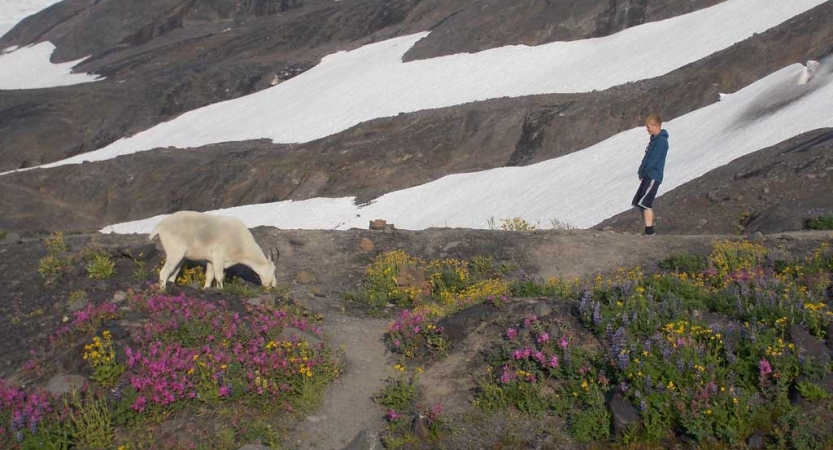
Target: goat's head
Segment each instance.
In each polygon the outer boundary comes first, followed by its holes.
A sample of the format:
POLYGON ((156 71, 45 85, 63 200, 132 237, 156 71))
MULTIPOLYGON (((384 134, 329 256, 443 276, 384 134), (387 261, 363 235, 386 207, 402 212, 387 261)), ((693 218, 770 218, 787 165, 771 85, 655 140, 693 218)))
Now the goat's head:
POLYGON ((270 249, 269 255, 267 258, 267 269, 264 274, 261 274, 261 284, 266 287, 276 287, 277 285, 276 267, 275 264, 279 261, 280 253, 276 246, 275 248, 270 249))

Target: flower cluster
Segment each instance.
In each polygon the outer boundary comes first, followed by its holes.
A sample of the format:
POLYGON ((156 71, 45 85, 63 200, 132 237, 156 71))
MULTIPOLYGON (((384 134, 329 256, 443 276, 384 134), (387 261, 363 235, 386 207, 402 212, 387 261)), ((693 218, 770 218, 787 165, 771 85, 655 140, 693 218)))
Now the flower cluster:
POLYGON ((718 442, 729 447, 740 446, 762 420, 781 420, 772 439, 788 436, 788 448, 802 448, 802 441, 829 442, 833 433, 823 432, 808 418, 788 422, 778 416, 797 414, 786 394, 805 378, 818 380, 831 373, 829 354, 810 357, 805 338, 797 339, 804 329, 820 339, 827 339, 833 316, 826 301, 833 276, 833 255, 825 245, 804 261, 785 261, 770 257, 762 246, 746 242, 717 241, 709 258, 677 258, 671 272, 646 275, 638 268, 608 277, 599 276, 574 295, 577 318, 602 343, 598 358, 561 351, 577 347, 567 335, 532 315, 503 331, 501 352, 488 369, 490 378, 482 384, 476 403, 484 407, 513 406, 527 412, 555 411, 566 418, 577 441, 588 437, 591 427, 607 429, 598 398, 615 393, 631 403, 641 414, 643 426, 630 438, 654 443, 673 433, 682 433, 700 442, 718 442))
POLYGON ((83 358, 94 369, 93 379, 105 386, 111 386, 115 383, 124 370, 124 367, 116 361, 116 352, 110 331, 105 330, 102 334, 102 338, 95 336, 92 343, 84 346, 83 358))
POLYGON ((69 338, 75 333, 81 333, 92 334, 99 328, 104 320, 114 319, 119 317, 118 307, 115 303, 106 302, 101 304, 96 304, 90 303, 83 309, 74 313, 72 318, 65 317, 64 323, 48 338, 53 345, 69 338))
POLYGON ((46 416, 53 412, 53 408, 50 395, 45 392, 26 393, 23 389, 10 385, 4 380, 0 378, 0 444, 13 442, 18 443, 22 441, 27 434, 33 435, 37 433, 40 425, 46 416))
POLYGON ((453 259, 434 260, 428 263, 409 255, 402 250, 379 254, 367 269, 361 291, 354 297, 377 309, 390 303, 403 307, 412 307, 415 313, 434 318, 443 317, 477 303, 483 302, 490 298, 500 298, 509 291, 509 285, 498 276, 492 268, 490 259, 483 257, 477 257, 472 261, 453 259))
POLYGON ((447 339, 442 335, 443 329, 430 322, 425 315, 408 310, 403 310, 398 318, 389 324, 385 339, 392 351, 402 354, 408 357, 419 357, 431 355, 440 356, 444 355, 450 345, 447 339))
POLYGON ((147 408, 165 408, 177 402, 198 399, 202 401, 219 401, 230 397, 260 404, 272 402, 290 408, 301 384, 314 377, 329 379, 338 375, 337 362, 329 356, 326 339, 312 344, 309 338, 322 336, 321 330, 311 325, 305 317, 279 310, 275 311, 251 307, 247 315, 229 311, 223 303, 215 304, 185 297, 155 296, 139 301, 138 307, 150 315, 136 348, 127 348, 131 408, 139 414, 147 408), (295 329, 298 333, 286 333, 295 329))

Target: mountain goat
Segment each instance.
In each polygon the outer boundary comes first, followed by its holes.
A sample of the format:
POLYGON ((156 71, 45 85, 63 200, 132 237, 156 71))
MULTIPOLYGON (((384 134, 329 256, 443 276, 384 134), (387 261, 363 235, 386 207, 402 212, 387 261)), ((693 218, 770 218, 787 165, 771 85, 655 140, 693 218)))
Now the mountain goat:
POLYGON ((267 258, 248 228, 237 218, 207 214, 190 211, 181 211, 170 215, 160 221, 149 236, 150 241, 158 234, 166 254, 166 261, 160 272, 160 286, 164 291, 167 281, 175 282, 184 259, 206 261, 206 280, 203 288, 209 288, 215 279, 219 288, 223 287, 224 269, 239 263, 250 267, 260 278, 262 285, 268 287, 276 287, 276 271, 275 264, 279 257, 279 250, 275 247, 267 258))

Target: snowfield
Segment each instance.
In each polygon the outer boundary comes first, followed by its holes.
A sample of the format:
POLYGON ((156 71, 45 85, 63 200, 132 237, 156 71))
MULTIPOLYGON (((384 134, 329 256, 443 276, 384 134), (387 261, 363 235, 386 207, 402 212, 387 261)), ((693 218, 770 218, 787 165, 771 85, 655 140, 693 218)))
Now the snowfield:
MULTIPOLYGON (((386 194, 361 207, 354 204, 354 198, 316 199, 253 205, 217 210, 212 213, 239 217, 250 227, 265 225, 281 228, 330 229, 366 228, 369 220, 381 218, 403 229, 423 229, 433 227, 487 228, 490 220, 520 217, 543 228, 551 228, 555 220, 581 228, 589 227, 628 209, 638 184, 637 172, 648 138, 646 130, 642 127, 623 132, 588 148, 568 155, 526 167, 506 167, 472 173, 450 175, 423 185, 386 194)), ((660 188, 660 194, 698 177, 737 158, 814 129, 833 126, 833 116, 829 113, 833 98, 833 75, 827 70, 818 73, 807 85, 797 85, 805 66, 797 64, 785 68, 721 101, 663 124, 670 134, 670 145, 664 182, 660 188)), ((148 233, 164 215, 149 219, 107 226, 102 232, 131 233, 148 233)))
POLYGON ((46 167, 109 159, 122 155, 164 147, 190 148, 214 143, 266 138, 278 143, 306 142, 336 133, 363 122, 400 113, 451 106, 480 100, 538 94, 589 92, 631 82, 660 76, 775 26, 822 3, 827 0, 728 0, 717 5, 688 14, 631 28, 607 37, 534 46, 507 46, 472 54, 461 54, 404 63, 401 56, 428 33, 420 33, 370 44, 349 52, 340 52, 327 56, 314 68, 281 84, 248 96, 210 105, 187 113, 131 137, 121 139, 101 149, 42 166, 46 167))
MULTIPOLYGON (((50 61, 50 57, 56 47, 51 42, 42 42, 37 44, 21 48, 11 47, 0 49, 0 90, 35 89, 84 83, 104 79, 93 75, 72 73, 72 68, 86 58, 54 65, 50 61)), ((24 18, 59 2, 61 0, 4 0, 0 6, 0 37, 5 34, 24 18)))
MULTIPOLYGON (((778 25, 827 0, 728 0, 717 5, 682 16, 634 27, 607 37, 534 46, 506 46, 472 54, 461 54, 404 63, 401 56, 428 32, 404 36, 329 55, 314 68, 272 88, 251 95, 201 108, 95 151, 42 166, 47 167, 102 160, 161 147, 191 148, 213 143, 268 138, 278 143, 305 142, 337 133, 362 122, 399 113, 451 106, 481 100, 537 94, 587 92, 660 76, 778 25)), ((602 142, 555 159, 524 167, 509 167, 447 176, 420 186, 389 193, 359 207, 352 197, 280 202, 223 209, 211 213, 236 216, 250 226, 268 225, 283 228, 324 229, 365 228, 369 220, 380 218, 406 229, 445 227, 487 228, 490 222, 518 216, 545 229, 562 222, 583 229, 628 209, 638 182, 636 172, 649 137, 643 127, 624 131, 602 142)), ((830 61, 823 63, 805 85, 808 70, 800 64, 791 65, 711 105, 665 123, 671 142, 661 194, 740 157, 814 129, 833 126, 833 79, 830 61)), ((43 43, 22 49, 11 49, 0 56, 0 89, 13 85, 15 77, 28 82, 57 85, 73 64, 49 65, 50 43, 43 43)), ((32 12, 55 1, 5 0, 0 7, 0 26, 25 11, 32 12)), ((107 227, 101 231, 120 233, 148 233, 164 215, 107 227)))

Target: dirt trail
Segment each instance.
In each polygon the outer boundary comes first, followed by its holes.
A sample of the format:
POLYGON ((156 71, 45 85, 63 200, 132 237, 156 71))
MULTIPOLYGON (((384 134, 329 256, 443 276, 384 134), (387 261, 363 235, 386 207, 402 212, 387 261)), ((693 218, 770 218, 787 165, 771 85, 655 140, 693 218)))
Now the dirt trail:
POLYGON ((388 320, 349 317, 344 315, 331 315, 325 319, 324 327, 335 349, 342 346, 345 352, 346 372, 332 384, 325 394, 323 405, 298 426, 284 443, 291 448, 304 449, 337 450, 342 448, 363 429, 380 430, 384 427, 382 409, 372 401, 372 396, 383 387, 387 369, 386 351, 382 339, 388 320))

